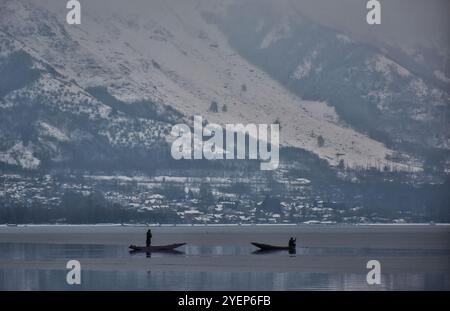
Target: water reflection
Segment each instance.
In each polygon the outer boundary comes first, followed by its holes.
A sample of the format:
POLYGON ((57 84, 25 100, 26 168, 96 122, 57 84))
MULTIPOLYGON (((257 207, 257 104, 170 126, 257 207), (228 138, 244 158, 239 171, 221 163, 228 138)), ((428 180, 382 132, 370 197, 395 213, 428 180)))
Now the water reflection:
POLYGON ((32 260, 58 259, 69 258, 117 258, 129 256, 126 248, 121 246, 113 245, 96 245, 74 244, 55 244, 33 243, 0 243, 0 259, 23 260, 27 261, 32 260))
POLYGON ((263 272, 208 272, 172 271, 82 271, 81 280, 81 285, 68 285, 65 281, 65 270, 6 270, 0 269, 0 290, 7 290, 187 290, 297 290, 416 290, 440 290, 449 288, 449 279, 443 275, 435 273, 417 274, 412 273, 404 274, 392 274, 382 275, 382 285, 370 286, 365 281, 365 275, 350 273, 303 273, 299 272, 289 273, 263 272))
POLYGON ((21 262, 12 269, 0 266, 0 290, 356 290, 450 290, 448 270, 426 273, 407 272, 382 274, 382 286, 367 286, 365 271, 350 273, 340 271, 322 272, 272 272, 250 271, 228 272, 226 267, 216 266, 208 271, 194 271, 187 265, 176 271, 151 271, 151 264, 155 258, 178 256, 182 261, 198 257, 226 257, 227 262, 233 261, 239 263, 242 258, 252 258, 257 261, 259 255, 271 257, 270 261, 276 266, 283 257, 297 257, 292 259, 300 264, 305 256, 373 256, 413 257, 434 256, 441 256, 442 260, 449 257, 449 250, 393 249, 332 248, 311 248, 297 247, 295 254, 287 250, 275 251, 258 251, 251 245, 232 246, 228 245, 209 246, 201 245, 186 245, 173 252, 137 252, 130 254, 126 245, 35 244, 31 243, 0 243, 0 261, 5 262, 21 262), (57 270, 42 268, 34 268, 27 262, 38 261, 46 262, 57 259, 87 258, 104 259, 114 262, 114 259, 131 260, 142 258, 147 263, 146 256, 149 266, 131 271, 108 271, 82 270, 82 284, 78 286, 67 285, 65 281, 66 269, 57 270))
POLYGON ((186 254, 182 251, 176 250, 155 250, 151 251, 139 250, 131 250, 130 249, 129 254, 135 256, 141 254, 145 254, 147 258, 151 258, 152 256, 152 254, 171 255, 182 255, 186 254))
MULTIPOLYGON (((276 256, 296 255, 335 256, 388 256, 392 257, 411 256, 450 256, 450 250, 434 249, 394 249, 348 248, 314 247, 299 247, 295 250, 290 252, 287 250, 260 250, 251 245, 242 246, 222 245, 213 246, 197 245, 188 244, 175 250, 169 250, 153 252, 148 257, 155 257, 179 255, 188 256, 239 256, 253 254, 276 256)), ((122 245, 107 245, 65 244, 23 243, 0 243, 0 259, 13 260, 36 260, 74 258, 129 258, 131 253, 133 256, 147 253, 145 251, 129 252, 128 246, 122 245)))
POLYGON ((296 249, 283 250, 277 249, 258 249, 254 251, 253 250, 252 254, 257 255, 265 255, 284 254, 289 254, 290 257, 295 257, 297 253, 296 250, 296 249))

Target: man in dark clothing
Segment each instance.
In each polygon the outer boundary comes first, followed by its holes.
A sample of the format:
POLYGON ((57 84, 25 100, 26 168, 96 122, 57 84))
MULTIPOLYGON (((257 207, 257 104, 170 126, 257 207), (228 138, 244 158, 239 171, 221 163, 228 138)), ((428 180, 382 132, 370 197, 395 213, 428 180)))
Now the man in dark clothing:
POLYGON ((152 234, 150 228, 147 232, 146 237, 146 245, 148 248, 151 244, 152 234))
POLYGON ((292 236, 289 240, 289 244, 287 245, 289 245, 289 249, 295 249, 296 247, 296 237, 295 240, 292 236))

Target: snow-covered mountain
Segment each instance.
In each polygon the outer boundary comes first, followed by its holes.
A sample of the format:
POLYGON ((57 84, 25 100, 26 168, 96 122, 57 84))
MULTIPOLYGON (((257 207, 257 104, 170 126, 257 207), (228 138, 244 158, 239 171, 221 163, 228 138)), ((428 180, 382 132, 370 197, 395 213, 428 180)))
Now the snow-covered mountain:
MULTIPOLYGON (((0 3, 0 162, 30 168, 88 158, 92 165, 130 161, 130 151, 136 162, 146 158, 151 162, 167 154, 153 152, 164 145, 172 123, 182 120, 192 120, 193 115, 201 115, 211 123, 281 123, 281 145, 308 149, 334 166, 342 159, 347 166, 390 166, 398 169, 419 168, 413 152, 401 154, 395 144, 385 145, 393 139, 370 133, 380 127, 364 127, 374 112, 381 114, 382 128, 399 133, 394 139, 411 139, 414 144, 423 139, 410 133, 420 127, 411 126, 410 120, 416 119, 426 127, 437 120, 436 110, 429 107, 444 107, 444 115, 448 114, 448 91, 428 83, 391 59, 342 34, 333 32, 301 17, 290 14, 281 19, 269 17, 262 12, 252 15, 248 8, 257 7, 251 2, 246 6, 230 1, 184 0, 82 1, 82 25, 66 25, 66 1, 48 0, 5 0, 0 3), (409 135, 401 134, 396 117, 406 113, 408 117, 401 120, 409 135), (368 114, 348 113, 352 104, 356 110, 367 109, 368 114), (218 102, 219 112, 209 110, 212 101, 218 102), (407 102, 398 107, 398 100, 406 96, 407 102), (318 136, 323 137, 325 143, 318 145, 318 136), (362 53, 348 53, 355 49, 362 53)), ((449 148, 448 126, 432 138, 427 137, 426 144, 445 149, 449 148)))
POLYGON ((415 153, 420 149, 423 153, 437 149, 448 150, 450 146, 450 133, 448 123, 450 97, 449 93, 450 81, 446 75, 445 61, 449 55, 442 56, 442 65, 431 73, 423 68, 432 56, 426 54, 423 48, 412 49, 407 53, 401 51, 403 47, 375 43, 368 45, 335 30, 314 23, 297 11, 284 8, 280 10, 274 9, 271 1, 254 1, 250 0, 234 6, 229 11, 227 17, 219 22, 231 43, 242 55, 265 70, 284 85, 298 95, 311 100, 323 100, 333 106, 341 117, 351 125, 396 149, 408 150, 415 153))

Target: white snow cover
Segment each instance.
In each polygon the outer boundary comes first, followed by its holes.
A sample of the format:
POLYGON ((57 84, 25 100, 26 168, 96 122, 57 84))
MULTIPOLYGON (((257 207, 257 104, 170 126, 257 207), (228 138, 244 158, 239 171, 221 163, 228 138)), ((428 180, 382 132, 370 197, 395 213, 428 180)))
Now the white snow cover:
MULTIPOLYGON (((406 165, 390 162, 385 158, 393 152, 380 143, 342 124, 334 111, 326 103, 306 101, 291 93, 265 73, 248 62, 229 46, 225 37, 214 24, 208 23, 201 17, 202 12, 224 6, 223 2, 212 0, 182 0, 177 1, 155 0, 110 0, 106 6, 105 1, 91 0, 82 2, 82 25, 66 25, 65 20, 65 1, 51 0, 15 0, 0 4, 10 12, 1 17, 0 26, 15 25, 9 30, 37 57, 43 59, 65 76, 75 80, 81 87, 106 86, 113 95, 125 102, 147 99, 171 105, 190 119, 195 115, 201 115, 210 122, 221 123, 272 123, 279 119, 281 126, 280 140, 282 145, 299 147, 311 151, 335 166, 341 158, 349 166, 371 166, 388 164, 399 169, 407 169, 406 165), (29 29, 37 28, 38 21, 52 27, 53 36, 38 35, 29 29), (226 104, 227 112, 212 113, 208 109, 213 100, 219 102, 219 110, 226 104), (54 20, 35 17, 44 7, 54 14, 54 20), (53 48, 55 42, 73 44, 67 49, 53 48), (323 147, 318 147, 317 138, 321 134, 326 141, 323 147), (64 32, 58 27, 59 23, 64 26, 64 32), (241 88, 245 83, 246 91, 241 88)), ((375 63, 375 70, 386 70, 393 65, 382 58, 375 63)), ((278 36, 270 37, 262 46, 275 42, 278 36)), ((405 69, 395 68, 399 74, 409 74, 405 69)), ((301 75, 307 72, 309 64, 305 64, 301 75)), ((108 112, 106 108, 100 114, 106 116, 108 112)))
POLYGON ((351 38, 345 35, 341 34, 337 34, 336 37, 338 40, 344 43, 351 43, 354 41, 351 38))
POLYGON ((54 138, 60 141, 68 141, 69 139, 65 133, 56 127, 49 124, 45 122, 40 122, 40 125, 43 130, 43 134, 54 138))
POLYGON ((293 75, 293 78, 300 80, 306 77, 310 74, 312 67, 312 63, 310 59, 304 59, 303 62, 297 68, 293 75))
POLYGON ((36 169, 40 164, 40 160, 35 157, 34 158, 32 145, 25 146, 22 142, 19 142, 6 151, 0 151, 0 161, 12 165, 16 165, 26 169, 36 169))
POLYGON ((272 29, 263 39, 260 45, 260 49, 264 49, 269 47, 273 44, 274 44, 280 40, 289 36, 291 30, 288 17, 285 17, 281 22, 274 27, 272 29))
POLYGON ((367 63, 369 64, 367 65, 369 66, 374 70, 378 72, 383 73, 386 77, 390 77, 393 72, 396 73, 401 76, 404 77, 410 76, 410 72, 405 68, 383 55, 379 55, 367 63))
POLYGON ((435 70, 433 73, 435 77, 442 81, 442 82, 449 83, 450 83, 450 78, 447 77, 444 72, 443 72, 439 70, 435 70))

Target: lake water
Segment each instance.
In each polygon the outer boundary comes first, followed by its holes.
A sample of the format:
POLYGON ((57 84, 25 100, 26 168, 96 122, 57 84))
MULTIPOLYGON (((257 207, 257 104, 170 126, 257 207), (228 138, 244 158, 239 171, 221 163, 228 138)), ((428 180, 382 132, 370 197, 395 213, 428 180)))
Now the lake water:
MULTIPOLYGON (((239 233, 241 241, 230 243, 214 238, 215 231, 198 231, 193 235, 171 232, 171 239, 179 241, 189 240, 188 244, 179 248, 177 253, 130 254, 126 245, 112 241, 96 245, 95 234, 89 243, 61 243, 44 241, 50 229, 39 234, 38 242, 33 242, 33 232, 24 232, 22 240, 20 229, 13 233, 7 232, 0 240, 0 290, 449 290, 449 265, 450 251, 446 246, 448 241, 442 241, 443 247, 400 246, 396 248, 389 244, 384 247, 368 234, 360 244, 346 243, 327 243, 312 239, 320 233, 300 232, 296 236, 304 235, 307 246, 298 246, 296 254, 290 254, 286 251, 260 253, 246 241, 255 238, 259 233, 250 230, 248 240, 244 231, 239 233), (73 258, 81 262, 81 285, 67 285, 65 263, 73 258), (367 269, 365 265, 370 258, 381 262, 381 285, 368 285, 366 281, 367 269), (217 239, 219 244, 213 245, 217 239)), ((435 239, 446 239, 448 232, 440 232, 435 239)), ((290 234, 292 229, 281 229, 276 234, 290 234)), ((234 229, 222 228, 220 232, 221 236, 234 229)), ((132 241, 134 232, 127 232, 128 236, 132 241)), ((111 233, 121 229, 110 228, 111 233)), ((404 236, 406 245, 410 241, 404 236)), ((417 237, 426 235, 419 232, 417 237)), ((262 234, 261 241, 265 238, 262 234)))

